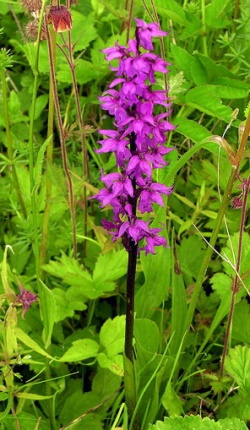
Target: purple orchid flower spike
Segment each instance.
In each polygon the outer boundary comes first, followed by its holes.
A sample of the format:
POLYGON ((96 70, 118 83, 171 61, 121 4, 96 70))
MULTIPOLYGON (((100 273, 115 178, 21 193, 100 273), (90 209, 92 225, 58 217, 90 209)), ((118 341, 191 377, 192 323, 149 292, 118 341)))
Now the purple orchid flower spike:
POLYGON ((152 41, 153 37, 163 37, 168 34, 161 30, 157 23, 147 23, 140 19, 135 19, 136 23, 135 39, 130 40, 127 47, 118 44, 103 51, 107 61, 118 60, 118 67, 110 67, 115 73, 115 78, 103 96, 99 98, 102 109, 108 112, 114 119, 115 130, 99 130, 104 137, 100 142, 101 148, 96 151, 100 153, 114 153, 119 172, 102 175, 101 180, 106 186, 94 197, 100 201, 102 207, 109 205, 113 208, 113 218, 112 222, 103 219, 103 225, 112 236, 113 241, 121 238, 126 250, 130 251, 132 246, 142 242, 142 246, 137 253, 144 249, 146 254, 155 252, 155 246, 167 246, 166 239, 160 235, 162 228, 150 228, 150 221, 141 219, 143 214, 153 212, 153 204, 164 205, 162 196, 171 194, 174 188, 153 182, 152 176, 154 168, 163 168, 168 164, 164 158, 173 148, 165 147, 166 134, 175 128, 167 119, 170 113, 165 111, 170 105, 167 92, 153 87, 156 81, 155 72, 168 73, 168 63, 153 52, 154 48, 152 41))

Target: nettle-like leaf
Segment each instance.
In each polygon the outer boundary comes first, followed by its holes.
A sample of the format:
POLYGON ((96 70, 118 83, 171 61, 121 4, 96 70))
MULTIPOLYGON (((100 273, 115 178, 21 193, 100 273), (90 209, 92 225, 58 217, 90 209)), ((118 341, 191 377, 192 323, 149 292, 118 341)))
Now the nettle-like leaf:
POLYGON ((74 317, 75 310, 81 311, 87 309, 87 305, 85 303, 87 300, 86 296, 81 295, 81 293, 77 290, 76 292, 74 287, 70 287, 65 291, 59 288, 55 288, 51 290, 54 298, 55 306, 55 317, 54 315, 55 322, 61 321, 68 317, 74 317))
POLYGON ((104 255, 100 255, 97 261, 94 271, 93 276, 86 270, 77 261, 72 258, 68 257, 64 254, 56 261, 50 261, 49 264, 44 265, 44 270, 54 276, 61 278, 65 284, 76 288, 74 290, 70 289, 72 295, 73 291, 77 296, 85 296, 81 299, 86 302, 86 299, 95 299, 102 296, 104 294, 114 291, 116 286, 115 281, 125 274, 127 269, 127 256, 125 251, 123 250, 117 252, 111 251, 112 259, 110 253, 104 255))
POLYGON ((236 418, 228 419, 222 419, 216 422, 208 418, 207 417, 203 419, 199 416, 184 416, 186 417, 165 418, 164 422, 156 421, 158 422, 154 425, 151 424, 148 428, 148 430, 210 430, 247 430, 247 427, 245 423, 236 418))
POLYGON ((250 347, 246 346, 238 345, 234 349, 230 349, 229 354, 226 358, 225 365, 225 369, 234 380, 239 387, 250 395, 250 347))

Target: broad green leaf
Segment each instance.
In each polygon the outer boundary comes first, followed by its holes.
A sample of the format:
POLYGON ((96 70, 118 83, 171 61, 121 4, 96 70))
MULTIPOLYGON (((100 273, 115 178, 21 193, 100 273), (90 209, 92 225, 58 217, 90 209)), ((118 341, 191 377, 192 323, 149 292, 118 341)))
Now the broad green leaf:
POLYGON ((90 42, 94 40, 97 36, 97 32, 92 18, 90 16, 86 16, 74 10, 71 10, 73 24, 71 32, 73 45, 74 45, 74 51, 81 51, 85 49, 89 46, 90 42))
POLYGON ((48 348, 51 342, 51 338, 54 324, 56 316, 56 306, 53 293, 47 287, 42 281, 40 281, 41 289, 40 287, 39 299, 41 307, 41 314, 44 326, 43 337, 43 338, 46 350, 48 348))
POLYGON ((141 257, 142 270, 145 277, 145 282, 142 287, 138 291, 135 300, 135 307, 138 318, 150 318, 155 311, 168 296, 170 281, 170 266, 171 250, 163 247, 157 247, 155 255, 150 254, 146 256, 142 254, 141 257))
POLYGON ((53 358, 44 350, 28 335, 18 327, 16 327, 15 330, 15 334, 18 339, 24 344, 41 355, 51 359, 53 358))
MULTIPOLYGON (((99 77, 102 71, 98 71, 94 65, 89 61, 81 59, 76 60, 76 78, 78 83, 80 84, 84 84, 90 81, 99 77)), ((61 63, 58 67, 57 76, 57 80, 61 82, 70 83, 72 80, 71 73, 69 69, 67 68, 66 64, 61 63)))
MULTIPOLYGON (((239 387, 250 395, 250 347, 246 346, 238 345, 234 348, 229 350, 229 354, 226 358, 225 365, 225 369, 227 373, 231 376, 239 387)), ((250 411, 250 405, 249 408, 250 411)))
POLYGON ((123 315, 121 316, 116 316, 113 320, 109 319, 105 322, 101 328, 100 333, 100 343, 104 346, 108 356, 112 357, 124 351, 125 328, 125 316, 123 315))
MULTIPOLYGON (((92 385, 92 392, 104 398, 115 392, 120 386, 121 382, 121 376, 118 375, 108 369, 103 368, 99 368, 97 372, 94 377, 92 385)), ((111 401, 111 403, 114 399, 114 397, 111 401)))
MULTIPOLYGON (((186 118, 178 118, 174 119, 173 124, 177 126, 175 132, 183 135, 190 140, 195 143, 199 143, 203 140, 212 136, 211 132, 209 132, 206 128, 194 121, 186 118)), ((207 145, 208 149, 212 147, 211 145, 207 145)), ((215 143, 213 146, 216 147, 215 143)))
POLYGON ((180 269, 183 275, 188 276, 188 281, 191 285, 192 280, 197 278, 202 260, 203 260, 206 246, 205 241, 199 236, 194 236, 194 235, 187 238, 183 238, 181 242, 180 246, 178 246, 178 253, 180 269))
MULTIPOLYGON (((248 422, 250 419, 250 410, 249 397, 249 393, 243 392, 240 390, 239 394, 235 394, 231 397, 230 397, 221 405, 219 413, 219 416, 223 418, 225 417, 229 417, 233 419, 239 418, 240 419, 248 422)), ((238 430, 238 427, 236 427, 237 429, 238 430)))
POLYGON ((160 342, 160 338, 159 329, 155 322, 151 320, 143 318, 136 318, 135 320, 134 333, 136 342, 136 346, 138 344, 144 350, 153 354, 157 353, 158 351, 159 346, 160 342))
MULTIPOLYGON (((222 79, 236 79, 236 76, 227 68, 221 64, 212 60, 211 58, 205 55, 198 52, 196 52, 193 57, 195 61, 200 63, 201 64, 206 75, 206 79, 207 83, 212 84, 217 82, 216 80, 221 78, 222 79)), ((241 81, 236 81, 240 83, 237 85, 242 85, 247 86, 241 81)))
POLYGON ((236 304, 234 311, 233 321, 232 328, 232 338, 238 342, 242 342, 246 344, 249 344, 250 340, 250 320, 249 305, 245 297, 240 302, 236 304))
POLYGON ((160 16, 169 18, 173 20, 175 22, 181 24, 185 26, 188 24, 185 13, 184 9, 174 0, 168 0, 167 2, 164 0, 154 0, 154 4, 156 8, 156 9, 160 16))
POLYGON ((193 62, 193 58, 191 54, 190 54, 183 48, 177 45, 173 44, 171 44, 171 52, 173 56, 174 59, 174 63, 179 70, 184 72, 184 74, 187 80, 192 81, 191 68, 193 62))
POLYGON ((161 399, 161 401, 168 414, 170 417, 177 416, 181 415, 182 413, 183 402, 181 400, 177 395, 170 382, 168 382, 164 393, 161 399))
MULTIPOLYGON (((41 420, 41 417, 37 417, 33 414, 25 412, 22 411, 18 416, 18 423, 19 427, 23 430, 48 430, 49 426, 49 422, 43 417, 41 420)), ((17 419, 13 414, 9 414, 5 419, 1 421, 1 423, 4 427, 2 428, 5 430, 16 430, 17 428, 17 419)))
POLYGON ((212 2, 207 5, 205 15, 206 13, 206 23, 209 27, 214 28, 227 28, 229 24, 229 20, 227 19, 226 14, 227 8, 230 2, 230 0, 212 0, 212 2))
POLYGON ((76 310, 80 310, 81 311, 87 309, 86 303, 86 297, 81 294, 78 287, 70 287, 65 291, 59 288, 55 288, 51 291, 53 295, 55 303, 55 312, 54 321, 57 322, 61 321, 68 317, 73 317, 76 310))
POLYGON ((112 372, 119 376, 124 376, 124 372, 123 367, 124 367, 123 362, 123 355, 121 354, 116 355, 112 357, 107 356, 105 353, 100 353, 97 358, 99 365, 103 368, 108 369, 112 372))
POLYGON ((78 340, 73 342, 73 344, 66 352, 58 361, 63 362, 77 362, 85 360, 91 358, 95 357, 98 355, 99 345, 94 341, 90 339, 80 339, 78 340))
POLYGON ((100 254, 100 255, 96 263, 95 268, 93 274, 93 279, 95 283, 100 282, 111 281, 115 281, 126 274, 127 270, 128 258, 128 254, 124 248, 119 251, 112 251, 108 253, 104 254, 100 254))
POLYGON ((185 101, 189 107, 191 106, 198 110, 211 116, 222 120, 228 123, 231 121, 232 115, 232 109, 228 106, 224 105, 220 99, 217 95, 213 86, 206 85, 198 87, 189 90, 185 96, 185 101))

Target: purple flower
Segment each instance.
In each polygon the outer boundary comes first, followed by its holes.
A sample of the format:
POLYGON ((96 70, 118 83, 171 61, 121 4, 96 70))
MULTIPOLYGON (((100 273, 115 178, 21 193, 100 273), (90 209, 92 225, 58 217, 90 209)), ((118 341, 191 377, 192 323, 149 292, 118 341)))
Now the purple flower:
POLYGON ((164 157, 174 149, 165 147, 166 134, 176 128, 166 119, 170 115, 170 111, 161 112, 158 107, 168 109, 170 106, 167 91, 154 89, 153 85, 156 81, 155 72, 168 73, 167 62, 152 52, 154 48, 152 41, 152 37, 167 36, 166 32, 162 31, 156 23, 148 24, 137 18, 136 38, 129 40, 128 47, 116 45, 103 51, 106 57, 107 61, 118 60, 118 67, 110 67, 117 75, 109 87, 99 99, 102 109, 106 110, 114 119, 115 130, 102 130, 98 131, 106 137, 99 141, 101 148, 96 151, 100 153, 114 153, 119 171, 101 176, 101 180, 105 186, 94 197, 99 200, 101 208, 109 204, 113 211, 113 221, 102 220, 102 225, 112 236, 113 242, 121 237, 124 247, 129 251, 132 245, 143 241, 142 249, 146 254, 155 252, 155 246, 167 246, 165 238, 160 235, 162 228, 150 228, 150 220, 141 219, 144 213, 152 213, 154 204, 164 206, 163 195, 170 195, 174 188, 153 182, 152 176, 154 168, 161 168, 168 165, 164 157), (147 52, 141 52, 142 47, 147 52))
POLYGON ((20 293, 17 297, 17 304, 21 304, 23 308, 22 311, 22 317, 24 318, 25 313, 26 313, 30 306, 33 302, 37 301, 37 295, 34 294, 27 290, 20 284, 19 285, 20 293))
POLYGON ((137 30, 138 34, 139 42, 140 45, 147 50, 154 50, 154 47, 152 43, 152 37, 163 36, 167 36, 168 33, 165 32, 161 30, 160 29, 158 24, 154 23, 152 23, 148 24, 143 21, 144 20, 136 19, 135 20, 137 24, 137 30))

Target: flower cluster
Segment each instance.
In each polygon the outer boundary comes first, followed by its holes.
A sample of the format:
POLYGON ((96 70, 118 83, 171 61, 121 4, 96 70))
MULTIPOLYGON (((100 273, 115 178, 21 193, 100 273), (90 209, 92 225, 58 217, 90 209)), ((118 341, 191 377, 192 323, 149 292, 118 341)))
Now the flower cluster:
POLYGON ((165 238, 159 235, 161 228, 150 228, 149 221, 142 220, 139 214, 149 213, 153 211, 153 203, 164 206, 162 195, 168 195, 172 192, 172 188, 152 181, 152 173, 154 168, 162 168, 167 165, 164 156, 172 150, 164 145, 166 139, 165 133, 174 129, 173 125, 166 119, 169 115, 167 94, 165 90, 154 89, 156 72, 167 73, 168 63, 151 51, 155 50, 151 38, 159 36, 167 36, 166 32, 162 31, 156 23, 148 24, 137 18, 135 38, 128 41, 128 47, 116 45, 103 51, 107 61, 118 60, 118 67, 111 67, 117 76, 100 99, 101 107, 114 117, 114 124, 117 130, 102 130, 98 132, 107 137, 100 141, 101 147, 97 152, 102 153, 114 152, 119 172, 102 175, 101 179, 105 186, 95 197, 101 202, 101 207, 111 205, 113 209, 113 222, 103 220, 103 225, 112 235, 114 240, 121 238, 126 249, 130 251, 131 245, 144 240, 144 246, 139 248, 147 253, 155 253, 154 247, 160 245, 167 246, 165 238), (165 113, 154 113, 160 105, 164 108, 165 113))

